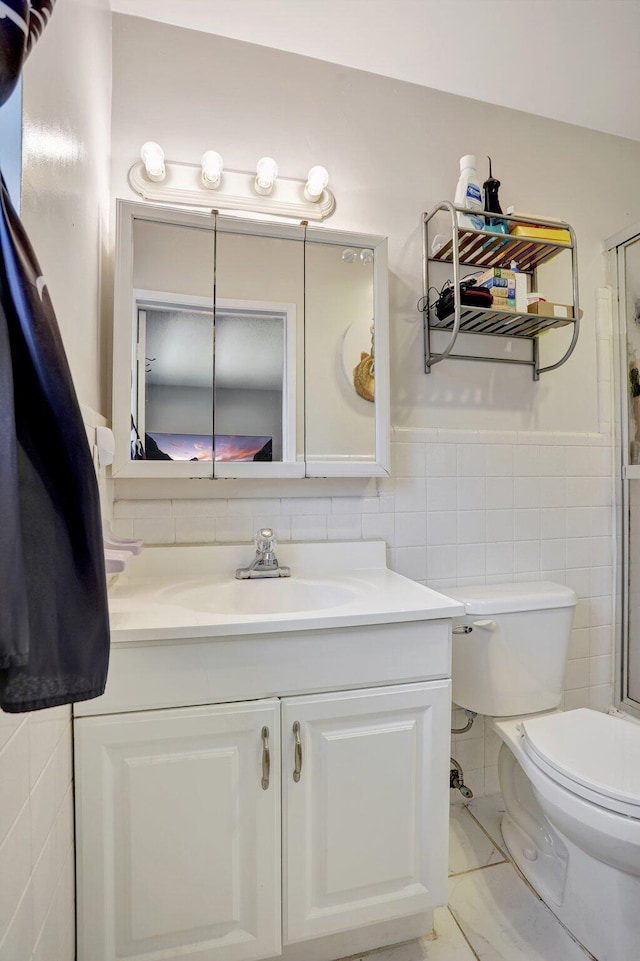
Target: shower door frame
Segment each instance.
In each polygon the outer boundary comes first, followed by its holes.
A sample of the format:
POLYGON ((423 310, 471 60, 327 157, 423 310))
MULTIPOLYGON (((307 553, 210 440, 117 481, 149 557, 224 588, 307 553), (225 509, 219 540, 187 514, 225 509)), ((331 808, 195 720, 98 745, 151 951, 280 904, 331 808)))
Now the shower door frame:
POLYGON ((615 521, 617 576, 614 597, 616 611, 615 648, 616 668, 615 703, 630 714, 640 718, 640 700, 629 695, 629 641, 630 545, 630 480, 640 480, 640 465, 630 465, 629 419, 630 415, 627 378, 628 362, 628 321, 626 305, 626 269, 624 253, 629 246, 640 241, 640 221, 608 238, 604 245, 608 258, 608 266, 613 295, 614 340, 618 348, 615 352, 615 389, 617 404, 613 413, 618 469, 615 480, 616 502, 615 521))

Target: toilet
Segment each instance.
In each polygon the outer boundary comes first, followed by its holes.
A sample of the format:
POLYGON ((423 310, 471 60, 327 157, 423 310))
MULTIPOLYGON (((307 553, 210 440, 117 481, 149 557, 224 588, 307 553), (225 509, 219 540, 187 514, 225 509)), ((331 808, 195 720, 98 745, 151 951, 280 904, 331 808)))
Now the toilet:
POLYGON ((510 856, 539 895, 579 942, 600 961, 626 961, 639 956, 640 930, 640 725, 631 720, 584 708, 560 712, 564 675, 576 597, 568 587, 541 581, 516 584, 470 586, 445 592, 465 605, 465 617, 454 620, 452 682, 453 702, 461 707, 487 716, 502 741, 498 763, 500 785, 505 807, 501 827, 510 856))

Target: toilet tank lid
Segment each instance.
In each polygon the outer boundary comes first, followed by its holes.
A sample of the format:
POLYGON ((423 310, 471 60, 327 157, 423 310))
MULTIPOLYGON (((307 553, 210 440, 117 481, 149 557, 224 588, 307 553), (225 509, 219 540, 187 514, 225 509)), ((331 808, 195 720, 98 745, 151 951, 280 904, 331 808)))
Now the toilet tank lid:
POLYGON ((439 591, 465 604, 466 614, 486 615, 532 611, 576 606, 576 596, 574 591, 566 586, 547 581, 529 582, 491 585, 474 585, 439 591))

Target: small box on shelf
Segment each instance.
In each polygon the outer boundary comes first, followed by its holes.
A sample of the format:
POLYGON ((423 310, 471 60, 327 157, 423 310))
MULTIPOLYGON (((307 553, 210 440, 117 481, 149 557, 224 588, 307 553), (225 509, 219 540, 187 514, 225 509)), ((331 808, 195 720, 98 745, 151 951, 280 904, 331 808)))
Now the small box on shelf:
MULTIPOLYGON (((574 319, 574 311, 572 305, 559 304, 543 300, 539 300, 528 305, 528 312, 536 315, 553 317, 559 319, 565 319, 569 322, 574 319)), ((579 316, 584 315, 582 309, 579 316)))
POLYGON ((511 236, 540 241, 549 241, 555 243, 562 243, 571 244, 571 233, 565 228, 560 228, 536 226, 528 224, 517 224, 511 226, 510 233, 511 236))

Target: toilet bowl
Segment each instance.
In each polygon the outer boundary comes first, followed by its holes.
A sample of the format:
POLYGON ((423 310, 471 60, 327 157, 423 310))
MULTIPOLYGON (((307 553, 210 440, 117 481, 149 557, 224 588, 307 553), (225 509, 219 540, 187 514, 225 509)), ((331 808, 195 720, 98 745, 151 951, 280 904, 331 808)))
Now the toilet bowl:
POLYGON ((469 587, 446 592, 465 604, 466 616, 454 624, 453 651, 453 700, 458 706, 490 716, 492 727, 502 740, 498 764, 500 785, 505 807, 501 828, 510 856, 531 885, 574 936, 599 961, 627 961, 639 955, 640 925, 640 724, 586 708, 559 712, 575 596, 568 588, 545 581, 522 584, 469 587))

